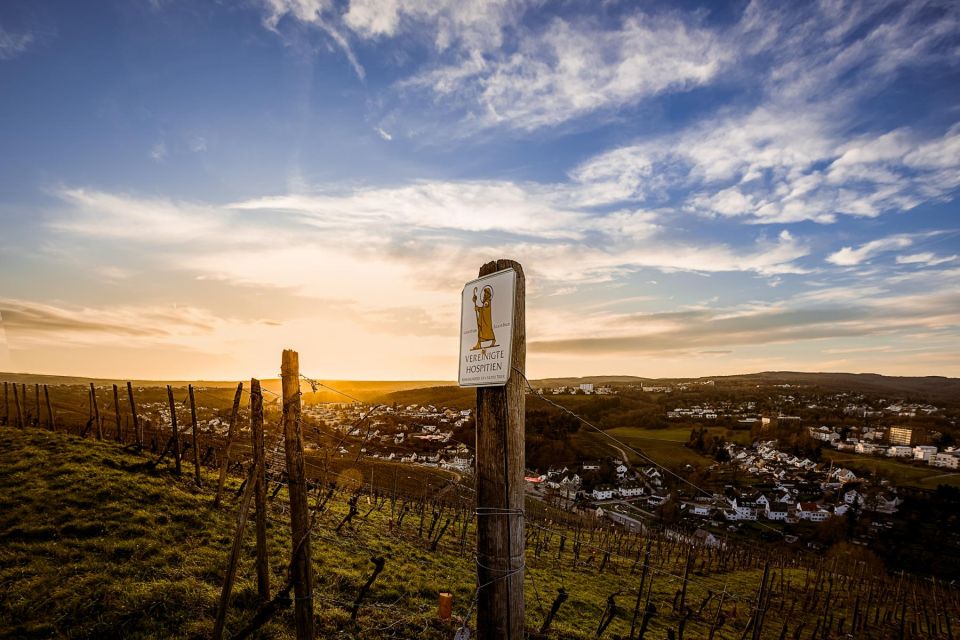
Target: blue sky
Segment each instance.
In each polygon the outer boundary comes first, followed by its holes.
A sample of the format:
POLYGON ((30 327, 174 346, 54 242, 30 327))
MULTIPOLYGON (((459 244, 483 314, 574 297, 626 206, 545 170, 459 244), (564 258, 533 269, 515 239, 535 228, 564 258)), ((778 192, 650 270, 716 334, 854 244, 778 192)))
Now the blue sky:
POLYGON ((256 0, 234 3, 135 0, 122 2, 7 2, 0 6, 0 346, 0 369, 101 376, 227 378, 274 374, 280 348, 298 347, 304 367, 321 378, 453 378, 460 288, 488 258, 512 257, 522 262, 528 277, 529 372, 535 376, 619 373, 653 376, 713 375, 762 370, 870 371, 902 375, 960 375, 960 225, 960 15, 955 2, 708 3, 256 0))

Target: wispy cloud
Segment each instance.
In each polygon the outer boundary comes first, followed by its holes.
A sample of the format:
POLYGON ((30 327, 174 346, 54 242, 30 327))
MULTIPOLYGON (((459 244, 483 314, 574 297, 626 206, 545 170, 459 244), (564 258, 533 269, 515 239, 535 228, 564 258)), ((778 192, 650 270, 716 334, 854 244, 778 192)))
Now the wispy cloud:
POLYGON ((13 33, 6 30, 0 25, 0 60, 11 60, 19 56, 28 50, 35 41, 33 34, 29 32, 21 33, 13 33))
MULTIPOLYGON (((827 262, 839 266, 857 266, 880 254, 911 247, 919 240, 928 238, 945 233, 941 231, 925 232, 926 233, 899 234, 876 239, 865 243, 858 247, 846 246, 826 257, 827 262)), ((917 263, 938 264, 952 260, 954 256, 938 262, 932 253, 923 253, 910 256, 897 256, 897 262, 901 264, 912 264, 917 263)))

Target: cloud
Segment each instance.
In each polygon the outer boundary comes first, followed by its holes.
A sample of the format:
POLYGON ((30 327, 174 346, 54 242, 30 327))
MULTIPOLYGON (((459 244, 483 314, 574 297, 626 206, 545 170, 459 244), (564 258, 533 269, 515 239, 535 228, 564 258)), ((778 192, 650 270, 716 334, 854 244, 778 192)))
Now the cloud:
POLYGON ((18 34, 7 31, 0 25, 0 60, 12 60, 28 50, 34 42, 34 37, 32 33, 24 33, 18 34))
POLYGON ((870 241, 856 248, 847 246, 831 254, 826 258, 827 262, 840 266, 856 266, 876 255, 881 253, 913 246, 915 236, 908 234, 902 234, 870 241))
POLYGON ((481 112, 470 124, 482 128, 500 125, 527 130, 553 126, 589 113, 633 104, 660 93, 681 91, 710 82, 732 57, 731 51, 722 46, 712 32, 669 16, 631 16, 615 29, 606 29, 588 20, 568 21, 557 17, 540 31, 524 32, 518 35, 518 50, 484 55, 474 51, 456 64, 443 66, 419 74, 403 82, 400 86, 427 88, 440 97, 457 102, 477 103, 481 112))
POLYGON ((332 43, 342 51, 359 79, 365 79, 365 70, 357 58, 348 38, 327 15, 334 5, 330 0, 265 0, 267 14, 264 19, 264 25, 273 32, 282 35, 280 24, 283 19, 289 17, 297 24, 301 24, 318 29, 329 38, 332 43))
POLYGON ((120 341, 164 343, 179 336, 211 334, 219 325, 221 321, 203 310, 191 307, 133 306, 121 306, 102 308, 67 306, 8 298, 0 298, 0 307, 4 328, 19 347, 31 344, 44 344, 60 342, 75 344, 115 343, 120 341))
MULTIPOLYGON (((864 243, 858 247, 846 246, 828 256, 825 261, 840 266, 857 266, 880 254, 913 246, 918 241, 936 236, 943 235, 946 231, 933 231, 924 233, 898 234, 877 239, 864 243)), ((909 256, 898 256, 896 262, 900 264, 926 263, 931 266, 951 261, 955 256, 938 261, 932 253, 922 253, 909 256)))
POLYGON ((903 295, 867 296, 854 303, 811 305, 790 300, 723 309, 705 309, 685 311, 618 315, 594 318, 590 327, 582 327, 582 336, 538 340, 529 344, 530 352, 538 354, 562 354, 584 356, 607 354, 631 355, 706 352, 716 348, 780 344, 794 345, 823 340, 882 337, 888 346, 914 332, 947 331, 946 336, 952 335, 960 325, 960 290, 951 286, 946 290, 903 295))
POLYGON ((393 136, 382 128, 380 127, 376 127, 376 131, 381 138, 387 141, 393 141, 393 136))
POLYGON ((959 255, 952 255, 943 257, 939 257, 931 252, 923 252, 919 253, 906 255, 899 255, 896 259, 897 264, 920 264, 926 266, 935 266, 956 261, 959 255))
POLYGON ((166 143, 161 140, 152 147, 150 152, 150 156, 154 161, 158 162, 162 162, 166 159, 167 155, 167 150, 166 143))

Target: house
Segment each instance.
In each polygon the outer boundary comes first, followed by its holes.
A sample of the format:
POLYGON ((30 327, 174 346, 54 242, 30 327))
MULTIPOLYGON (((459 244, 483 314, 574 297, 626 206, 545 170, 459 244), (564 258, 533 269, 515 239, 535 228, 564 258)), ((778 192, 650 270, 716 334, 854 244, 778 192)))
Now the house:
POLYGON ((880 513, 892 514, 896 512, 899 506, 902 502, 900 498, 891 492, 887 491, 876 495, 869 503, 873 510, 880 513))
POLYGON ((596 471, 600 469, 600 461, 586 461, 582 463, 582 471, 596 471))
POLYGON ((799 519, 814 522, 821 522, 826 520, 831 517, 831 513, 821 508, 818 504, 809 502, 802 502, 797 504, 797 515, 799 519))
POLYGON ((863 496, 855 489, 850 489, 843 494, 843 499, 846 505, 851 505, 855 504, 862 505, 864 501, 863 496))
POLYGON ((929 465, 943 468, 956 469, 960 468, 960 455, 956 452, 941 452, 931 456, 929 465))
POLYGON ((625 464, 621 462, 615 466, 615 470, 618 476, 622 478, 627 472, 629 468, 625 464))
POLYGON ((644 491, 644 487, 638 483, 631 482, 620 485, 619 490, 619 495, 623 498, 629 498, 643 495, 644 491))
POLYGON ((718 538, 711 533, 703 529, 697 529, 693 535, 694 542, 703 546, 712 548, 721 546, 718 538))
POLYGON ((904 445, 893 445, 888 448, 886 452, 886 457, 901 457, 906 458, 913 457, 913 451, 912 447, 904 445))
POLYGON ((931 457, 937 453, 937 447, 930 445, 918 445, 913 447, 914 459, 930 463, 931 457))
POLYGON ((877 453, 882 450, 881 446, 869 443, 863 442, 858 442, 855 448, 856 453, 861 454, 873 454, 877 453))
POLYGON ((766 516, 768 520, 782 521, 786 520, 792 505, 784 502, 773 502, 766 508, 766 516))
POLYGON ((612 485, 599 485, 592 490, 591 494, 594 500, 607 500, 612 499, 617 491, 612 485))
POLYGON ((732 503, 732 506, 737 516, 737 520, 757 520, 757 514, 760 509, 757 503, 748 501, 742 498, 735 498, 732 503))

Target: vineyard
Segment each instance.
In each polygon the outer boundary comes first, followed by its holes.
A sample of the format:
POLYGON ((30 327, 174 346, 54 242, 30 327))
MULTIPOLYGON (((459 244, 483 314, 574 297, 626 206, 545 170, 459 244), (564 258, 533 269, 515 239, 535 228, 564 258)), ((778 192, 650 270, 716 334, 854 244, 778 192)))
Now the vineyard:
MULTIPOLYGON (((207 389, 5 385, 5 411, 0 423, 0 634, 4 637, 217 637, 295 637, 291 553, 305 543, 291 538, 291 480, 284 451, 280 405, 268 389, 207 389), (258 424, 263 425, 263 453, 257 451, 258 424), (260 463, 265 483, 252 482, 260 463), (257 522, 244 530, 248 512, 257 522)), ((955 586, 909 574, 890 574, 856 547, 814 561, 668 529, 627 530, 591 516, 574 515, 529 499, 523 514, 527 552, 523 574, 527 629, 531 638, 715 638, 719 639, 922 638, 952 640, 960 627, 960 591, 955 586)), ((478 511, 471 479, 435 469, 337 454, 344 436, 305 424, 304 466, 308 491, 310 559, 314 577, 311 598, 317 637, 392 638, 451 638, 462 628, 474 629, 478 591, 474 554, 478 511), (452 615, 446 616, 438 606, 441 592, 452 594, 452 615)))

